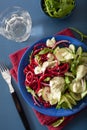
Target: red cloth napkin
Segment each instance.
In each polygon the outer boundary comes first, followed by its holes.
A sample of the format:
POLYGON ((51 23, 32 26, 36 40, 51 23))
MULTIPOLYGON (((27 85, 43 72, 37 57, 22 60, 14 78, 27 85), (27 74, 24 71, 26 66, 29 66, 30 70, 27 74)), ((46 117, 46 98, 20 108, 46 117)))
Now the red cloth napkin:
MULTIPOLYGON (((35 110, 34 111, 34 112, 39 121, 42 125, 46 125, 47 126, 49 130, 62 130, 63 127, 73 118, 74 118, 74 115, 66 117, 64 117, 64 120, 62 124, 61 124, 57 127, 56 128, 52 126, 52 122, 53 123, 61 118, 57 117, 54 117, 46 115, 43 114, 35 110)), ((17 78, 18 66, 21 58, 24 53, 28 47, 24 48, 14 53, 9 55, 10 60, 13 66, 11 70, 10 71, 11 74, 16 81, 17 83, 17 78)), ((59 34, 63 35, 67 35, 73 37, 74 37, 73 33, 72 32, 69 28, 67 28, 55 34, 58 35, 59 34)))

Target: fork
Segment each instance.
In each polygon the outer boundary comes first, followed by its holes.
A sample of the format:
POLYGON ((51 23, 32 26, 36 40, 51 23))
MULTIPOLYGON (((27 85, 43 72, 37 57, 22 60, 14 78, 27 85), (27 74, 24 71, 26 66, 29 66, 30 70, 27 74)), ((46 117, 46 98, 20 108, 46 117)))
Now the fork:
POLYGON ((11 80, 11 75, 9 70, 5 64, 4 63, 0 63, 0 72, 3 78, 6 82, 8 84, 10 93, 11 93, 12 97, 17 109, 19 114, 26 129, 26 130, 30 129, 28 122, 23 109, 18 97, 12 85, 11 80))
POLYGON ((14 93, 14 89, 11 83, 11 76, 9 70, 5 64, 1 63, 0 64, 0 72, 2 76, 7 83, 9 87, 10 93, 14 93))

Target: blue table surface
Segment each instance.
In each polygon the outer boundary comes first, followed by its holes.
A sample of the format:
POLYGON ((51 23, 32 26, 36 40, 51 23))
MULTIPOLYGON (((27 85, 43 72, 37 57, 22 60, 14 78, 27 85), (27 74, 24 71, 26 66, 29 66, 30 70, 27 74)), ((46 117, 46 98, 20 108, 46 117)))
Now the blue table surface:
MULTIPOLYGON (((40 6, 40 0, 3 0, 1 1, 0 2, 0 12, 1 12, 6 8, 10 6, 14 6, 14 5, 23 7, 24 8, 28 11, 29 11, 32 19, 32 29, 30 38, 26 41, 22 43, 17 43, 13 41, 8 40, 2 36, 0 36, 0 62, 2 61, 6 63, 9 68, 13 67, 12 66, 11 63, 9 59, 9 54, 13 53, 14 52, 27 46, 29 46, 33 43, 42 38, 56 33, 57 32, 68 27, 74 27, 78 29, 84 33, 87 34, 87 1, 85 0, 76 0, 76 7, 74 11, 71 16, 66 19, 62 20, 54 19, 50 18, 43 13, 40 6)), ((9 90, 2 78, 0 74, 0 130, 24 130, 24 126, 23 125, 16 109, 12 98, 9 92, 9 90)), ((31 130, 47 130, 47 128, 46 126, 42 126, 38 121, 31 107, 26 103, 21 94, 18 86, 16 82, 12 78, 12 83, 18 95, 21 102, 27 118, 30 125, 31 130)), ((87 110, 84 110, 66 125, 63 129, 64 130, 87 130, 87 110)))

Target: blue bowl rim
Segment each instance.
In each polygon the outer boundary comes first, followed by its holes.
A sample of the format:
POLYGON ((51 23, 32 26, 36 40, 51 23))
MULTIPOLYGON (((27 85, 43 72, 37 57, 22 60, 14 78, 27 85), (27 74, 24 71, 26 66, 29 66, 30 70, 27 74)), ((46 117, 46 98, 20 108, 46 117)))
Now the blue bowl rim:
POLYGON ((82 46, 85 51, 87 51, 87 45, 80 41, 76 39, 69 36, 61 35, 56 36, 52 35, 53 36, 49 36, 39 40, 34 43, 26 50, 21 59, 18 67, 18 85, 21 93, 23 97, 28 104, 30 106, 39 112, 46 115, 51 116, 56 116, 60 117, 65 116, 69 116, 74 114, 80 111, 86 107, 87 105, 87 96, 83 99, 72 109, 64 109, 60 108, 62 109, 57 109, 53 107, 49 108, 45 108, 42 106, 40 107, 36 105, 34 105, 33 98, 32 100, 31 94, 27 93, 27 91, 25 90, 26 89, 21 87, 25 87, 21 81, 20 75, 22 70, 21 69, 23 61, 28 53, 31 52, 35 44, 40 43, 40 41, 46 40, 51 38, 53 37, 57 38, 58 41, 58 38, 62 40, 63 39, 71 41, 73 41, 73 44, 77 45, 78 47, 79 45, 82 46))

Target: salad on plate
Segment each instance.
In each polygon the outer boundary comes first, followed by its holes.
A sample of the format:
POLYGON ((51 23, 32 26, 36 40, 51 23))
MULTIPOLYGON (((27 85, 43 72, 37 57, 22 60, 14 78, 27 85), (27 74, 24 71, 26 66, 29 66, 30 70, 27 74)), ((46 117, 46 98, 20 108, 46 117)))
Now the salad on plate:
POLYGON ((81 46, 77 47, 74 44, 67 40, 62 40, 56 41, 55 37, 50 38, 52 39, 48 39, 47 38, 46 43, 39 43, 35 45, 31 53, 31 55, 29 55, 29 64, 25 67, 23 71, 25 76, 25 81, 26 91, 30 93, 31 94, 35 104, 39 106, 43 105, 45 107, 50 107, 54 106, 57 109, 62 108, 67 109, 71 109, 81 100, 87 95, 87 52, 84 52, 82 47, 81 46))

